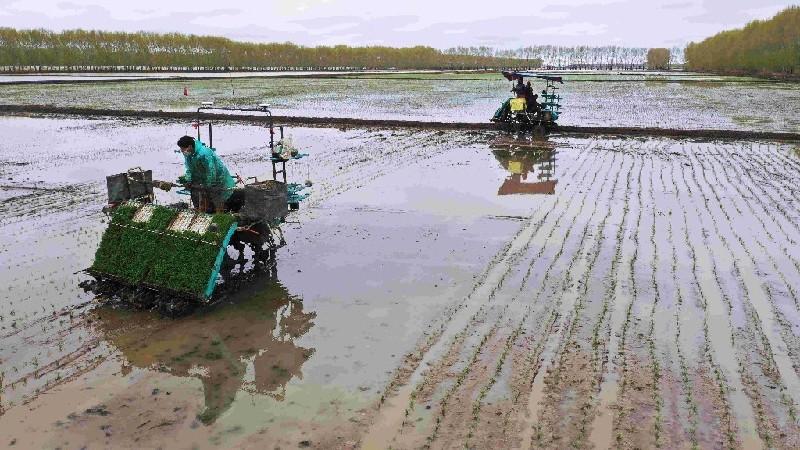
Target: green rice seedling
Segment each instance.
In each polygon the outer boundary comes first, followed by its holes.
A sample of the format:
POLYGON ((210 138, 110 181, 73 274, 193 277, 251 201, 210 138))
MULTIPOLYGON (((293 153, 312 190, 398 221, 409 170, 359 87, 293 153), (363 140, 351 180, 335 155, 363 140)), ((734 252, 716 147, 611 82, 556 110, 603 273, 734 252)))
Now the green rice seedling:
POLYGON ((101 241, 91 269, 102 274, 111 275, 131 284, 145 283, 155 287, 197 296, 204 296, 223 242, 235 223, 235 218, 229 214, 215 214, 207 231, 202 234, 191 231, 179 231, 169 230, 170 225, 177 215, 177 210, 160 206, 153 206, 152 216, 145 222, 134 222, 133 216, 141 205, 130 203, 119 206, 115 211, 108 228, 101 241))

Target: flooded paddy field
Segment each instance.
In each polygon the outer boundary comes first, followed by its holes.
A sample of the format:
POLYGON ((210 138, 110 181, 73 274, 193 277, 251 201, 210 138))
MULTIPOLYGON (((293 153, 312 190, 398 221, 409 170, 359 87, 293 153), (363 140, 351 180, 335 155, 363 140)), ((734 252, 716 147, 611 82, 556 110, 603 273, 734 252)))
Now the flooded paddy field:
MULTIPOLYGON (((161 80, 59 84, 0 85, 0 104, 39 105, 111 109, 194 111, 202 101, 215 101, 218 106, 252 107, 264 102, 271 104, 275 115, 458 122, 488 122, 494 112, 509 95, 510 84, 499 74, 456 73, 426 74, 403 73, 279 78, 229 78, 202 80, 161 80)), ((741 78, 675 73, 663 74, 572 74, 564 75, 565 82, 561 87, 563 113, 558 122, 562 125, 672 128, 681 129, 718 129, 758 131, 800 132, 800 89, 797 84, 741 78)))
MULTIPOLYGON (((166 121, 4 116, 0 122, 8 137, 0 144, 0 412, 1 444, 25 448, 169 447, 188 448, 525 448, 606 447, 797 448, 800 444, 800 302, 796 285, 800 275, 800 154, 795 146, 766 142, 554 137, 525 151, 514 150, 500 134, 409 130, 290 129, 295 144, 312 155, 291 168, 290 179, 313 181, 311 197, 283 228, 288 245, 279 251, 277 268, 224 295, 218 304, 175 319, 100 301, 79 287, 105 227, 105 176, 138 166, 154 170, 154 178, 173 180, 183 171, 181 157, 173 152, 176 137, 195 132, 188 123, 166 121)), ((215 146, 233 173, 264 176, 269 170, 264 128, 233 123, 215 126, 215 146)), ((158 192, 165 204, 181 197, 158 192)))

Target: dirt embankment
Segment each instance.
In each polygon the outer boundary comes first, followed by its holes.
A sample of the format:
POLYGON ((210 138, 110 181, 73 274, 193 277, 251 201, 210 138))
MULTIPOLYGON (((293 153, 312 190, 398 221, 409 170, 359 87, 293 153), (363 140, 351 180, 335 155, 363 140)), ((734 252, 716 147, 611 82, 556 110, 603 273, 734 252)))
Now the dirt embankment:
POLYGON ((721 71, 715 71, 709 72, 718 75, 725 76, 754 77, 773 81, 795 83, 800 82, 800 74, 792 73, 773 72, 765 71, 726 70, 721 71))
MULTIPOLYGON (((800 141, 800 134, 780 132, 759 132, 735 130, 685 129, 651 128, 641 127, 599 127, 559 126, 558 131, 565 134, 574 135, 645 136, 653 136, 698 139, 733 140, 800 141)), ((270 117, 251 115, 237 115, 180 111, 166 111, 102 109, 71 107, 58 107, 43 105, 0 105, 0 114, 56 114, 89 117, 124 117, 178 119, 188 120, 197 119, 228 121, 267 122, 270 117)), ((344 128, 352 127, 365 128, 400 128, 450 130, 503 130, 505 125, 486 122, 447 122, 321 117, 283 116, 271 116, 276 123, 306 126, 344 128)))

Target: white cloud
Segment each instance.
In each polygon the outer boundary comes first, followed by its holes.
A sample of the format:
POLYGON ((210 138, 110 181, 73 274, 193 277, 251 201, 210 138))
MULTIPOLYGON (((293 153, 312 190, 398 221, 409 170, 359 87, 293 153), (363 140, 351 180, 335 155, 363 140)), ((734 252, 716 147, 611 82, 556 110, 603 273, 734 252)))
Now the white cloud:
POLYGON ((581 23, 570 23, 565 25, 530 29, 523 32, 526 35, 534 35, 545 36, 549 35, 558 36, 585 36, 598 35, 603 33, 608 29, 607 25, 583 22, 581 23))

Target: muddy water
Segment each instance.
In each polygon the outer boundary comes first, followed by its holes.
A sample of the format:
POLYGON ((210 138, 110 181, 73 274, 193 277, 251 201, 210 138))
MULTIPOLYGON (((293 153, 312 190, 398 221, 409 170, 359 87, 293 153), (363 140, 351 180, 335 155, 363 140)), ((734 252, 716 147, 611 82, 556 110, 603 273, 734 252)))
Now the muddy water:
MULTIPOLYGON (((459 122, 488 122, 494 112, 509 95, 510 84, 498 74, 398 74, 394 75, 371 75, 334 78, 232 78, 216 80, 170 80, 106 83, 0 86, 0 103, 124 109, 192 111, 202 102, 212 100, 221 106, 251 106, 265 102, 271 104, 276 115, 459 122), (183 96, 185 86, 190 94, 183 96)), ((796 84, 727 77, 711 77, 692 74, 670 74, 624 75, 607 73, 595 75, 566 75, 559 92, 562 96, 563 113, 559 121, 562 125, 595 126, 650 127, 688 129, 719 129, 800 132, 800 90, 796 84), (770 108, 753 108, 768 103, 770 108)))
MULTIPOLYGON (((137 166, 154 169, 156 178, 175 179, 183 169, 172 142, 194 129, 180 122, 4 118, 0 127, 12 131, 0 146, 0 240, 2 295, 0 306, 0 428, 15 430, 3 444, 24 447, 155 447, 177 443, 184 447, 418 448, 588 447, 797 447, 800 443, 796 393, 800 348, 800 303, 792 281, 800 278, 800 232, 796 202, 800 160, 790 146, 768 143, 694 142, 659 139, 554 139, 534 144, 482 133, 314 129, 291 129, 293 141, 312 155, 291 168, 290 178, 313 181, 312 196, 283 228, 289 245, 279 252, 277 271, 259 277, 213 306, 177 320, 101 302, 78 287, 103 231, 104 175, 137 166)), ((227 124, 215 128, 215 147, 235 173, 264 176, 268 171, 264 128, 227 124)), ((159 194, 164 203, 181 199, 177 194, 159 194)))
MULTIPOLYGON (((196 429, 205 442, 241 442, 271 426, 285 431, 268 435, 268 441, 295 444, 314 428, 361 420, 360 410, 377 400, 393 370, 422 336, 436 315, 471 285, 475 276, 537 203, 526 198, 496 195, 508 174, 492 153, 486 151, 487 137, 421 133, 318 130, 293 130, 292 139, 315 157, 298 163, 289 174, 299 181, 313 180, 312 210, 301 210, 284 229, 288 243, 275 276, 260 281, 210 310, 178 320, 106 306, 98 307, 76 286, 85 276, 72 274, 89 265, 103 227, 104 175, 135 166, 153 167, 160 179, 176 179, 183 167, 172 149, 175 138, 193 130, 185 124, 170 124, 11 118, 3 126, 16 131, 2 149, 4 185, 2 347, 4 421, 26 416, 29 406, 42 401, 41 390, 79 399, 84 385, 117 386, 114 390, 86 401, 105 405, 109 415, 84 413, 97 405, 85 405, 41 426, 50 429, 57 420, 62 423, 54 435, 40 436, 36 442, 45 445, 64 439, 76 444, 106 437, 98 424, 98 436, 75 437, 76 427, 93 418, 124 417, 128 408, 142 410, 149 402, 167 397, 177 414, 160 419, 170 425, 142 420, 135 428, 113 421, 112 443, 139 438, 156 445, 148 429, 153 426, 178 434, 196 429), (57 149, 39 139, 43 134, 62 144, 57 149), (139 392, 144 383, 155 387, 139 392)), ((267 171, 263 128, 221 126, 215 129, 218 150, 235 173, 263 176, 267 171)), ((178 199, 174 194, 161 196, 166 202, 178 199)))

